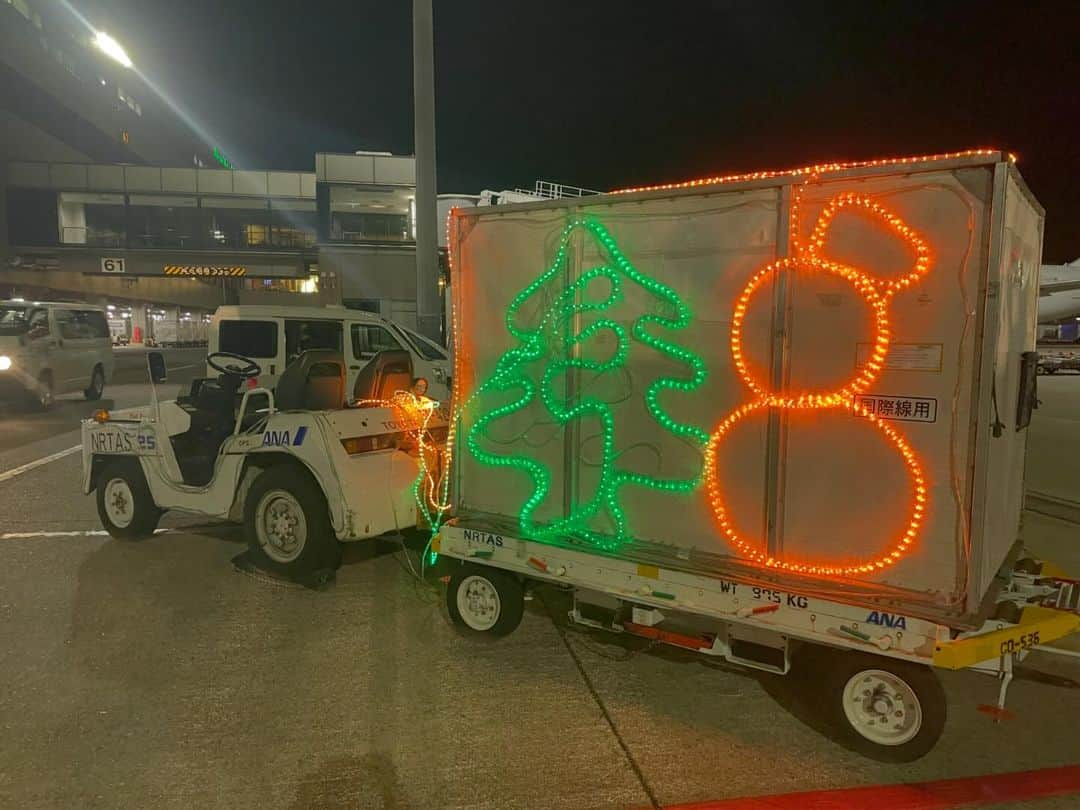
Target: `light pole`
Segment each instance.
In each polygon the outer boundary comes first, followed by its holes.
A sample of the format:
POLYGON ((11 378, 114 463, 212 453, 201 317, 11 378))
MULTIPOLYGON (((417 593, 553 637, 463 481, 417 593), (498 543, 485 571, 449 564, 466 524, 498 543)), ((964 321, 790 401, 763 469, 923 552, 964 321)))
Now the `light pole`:
POLYGON ((436 178, 433 17, 431 0, 413 0, 414 140, 416 179, 416 275, 417 325, 420 333, 442 343, 438 260, 436 178))

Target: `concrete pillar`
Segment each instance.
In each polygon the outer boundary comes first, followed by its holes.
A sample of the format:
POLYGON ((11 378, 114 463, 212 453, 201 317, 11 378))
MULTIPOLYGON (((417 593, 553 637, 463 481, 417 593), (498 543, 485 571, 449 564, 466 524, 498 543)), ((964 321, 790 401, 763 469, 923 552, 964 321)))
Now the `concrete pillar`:
POLYGON ((414 142, 416 174, 416 232, 417 326, 419 332, 438 342, 442 342, 441 325, 441 303, 439 286, 436 167, 433 30, 432 0, 413 0, 414 124, 414 142))
POLYGON ((147 304, 132 304, 132 345, 142 345, 148 336, 148 323, 147 304), (137 333, 139 337, 139 343, 135 344, 135 340, 137 333))
POLYGON ((231 281, 232 280, 222 279, 222 303, 228 305, 236 305, 240 303, 239 286, 245 283, 243 279, 236 280, 235 287, 231 281))

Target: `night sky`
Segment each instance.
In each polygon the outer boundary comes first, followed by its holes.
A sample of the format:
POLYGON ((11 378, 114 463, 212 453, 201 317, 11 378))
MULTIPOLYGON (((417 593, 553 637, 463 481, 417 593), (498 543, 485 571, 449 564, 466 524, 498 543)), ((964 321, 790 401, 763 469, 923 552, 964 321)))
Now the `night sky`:
MULTIPOLYGON (((530 186, 539 178, 599 189, 817 162, 997 146, 1017 153, 1022 173, 1048 212, 1044 261, 1059 262, 1080 258, 1080 20, 1077 3, 907 2, 741 2, 602 0, 435 0, 439 192, 462 192, 530 186)), ((313 152, 365 149, 412 153, 410 0, 183 0, 76 0, 76 5, 118 38, 145 73, 175 96, 239 167, 313 170, 313 152)))

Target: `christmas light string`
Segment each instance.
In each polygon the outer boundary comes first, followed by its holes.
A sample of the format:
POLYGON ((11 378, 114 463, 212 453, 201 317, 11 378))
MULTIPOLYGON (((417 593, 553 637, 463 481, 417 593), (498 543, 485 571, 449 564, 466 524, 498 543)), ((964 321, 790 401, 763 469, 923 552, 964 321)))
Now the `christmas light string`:
MULTIPOLYGON (((902 167, 908 165, 971 158, 986 158, 1001 155, 1002 151, 992 148, 984 148, 919 156, 881 158, 858 161, 837 161, 784 170, 770 170, 713 176, 678 182, 631 187, 611 191, 610 194, 623 194, 652 191, 676 190, 702 186, 750 182, 764 180, 820 176, 825 174, 854 169, 902 167)), ((1016 163, 1016 154, 1007 153, 1006 157, 1011 162, 1016 163)))
POLYGON ((870 573, 895 563, 908 551, 917 537, 923 521, 928 498, 925 478, 918 458, 901 434, 857 402, 857 395, 867 390, 883 370, 890 340, 887 304, 893 296, 930 272, 931 252, 923 238, 887 207, 865 195, 849 192, 834 196, 826 203, 805 243, 801 238, 800 217, 805 186, 820 179, 816 171, 793 192, 790 219, 794 256, 773 261, 753 275, 736 301, 730 333, 730 348, 737 375, 757 398, 739 407, 720 422, 706 446, 704 472, 707 495, 722 536, 746 559, 766 567, 822 576, 850 576, 870 573), (792 559, 768 554, 761 539, 750 542, 737 531, 728 513, 717 468, 719 446, 735 425, 751 412, 773 409, 788 411, 835 409, 848 411, 870 422, 902 457, 913 489, 908 523, 897 541, 885 553, 855 562, 842 563, 792 559), (749 370, 742 347, 742 327, 750 299, 762 282, 780 272, 823 273, 834 275, 849 282, 872 310, 874 330, 871 354, 859 375, 835 391, 804 391, 793 394, 771 392, 749 370), (828 234, 838 214, 846 208, 881 223, 906 244, 915 259, 910 271, 896 278, 874 279, 858 268, 828 260, 823 256, 828 234))
POLYGON ((514 297, 506 314, 506 328, 519 344, 501 355, 491 376, 479 386, 469 401, 484 393, 518 391, 518 396, 510 402, 481 413, 467 431, 466 444, 476 461, 490 466, 523 470, 534 486, 518 515, 522 532, 532 539, 548 540, 564 536, 578 537, 608 550, 627 540, 625 514, 619 500, 620 489, 627 484, 668 492, 693 492, 701 478, 666 479, 618 468, 615 441, 616 426, 611 404, 584 392, 573 403, 555 394, 555 382, 567 373, 588 372, 599 375, 623 368, 636 341, 690 367, 690 377, 661 377, 651 383, 643 394, 647 410, 661 428, 700 447, 709 437, 701 428, 673 419, 659 402, 664 391, 693 391, 705 381, 705 362, 695 353, 649 332, 651 325, 681 331, 693 320, 689 309, 670 287, 638 271, 623 255, 607 229, 593 219, 575 218, 562 229, 553 260, 545 271, 514 297), (568 514, 542 525, 534 515, 551 491, 552 474, 546 465, 522 454, 501 455, 485 450, 489 425, 522 410, 539 400, 560 426, 578 419, 595 418, 601 423, 601 433, 589 439, 602 442, 597 491, 591 499, 573 504, 568 514), (588 270, 564 288, 533 328, 517 323, 521 308, 566 269, 570 240, 580 230, 597 242, 607 263, 588 270), (624 300, 624 284, 631 282, 662 301, 673 315, 650 313, 637 317, 629 331, 621 323, 603 316, 575 334, 565 335, 576 317, 587 313, 602 314, 624 300), (615 349, 603 360, 568 356, 574 348, 606 332, 614 339, 615 349), (589 288, 602 280, 608 283, 607 295, 597 300, 589 299, 589 288), (547 361, 538 385, 528 375, 526 365, 547 361), (596 531, 591 522, 603 512, 611 524, 611 532, 596 531))
POLYGON ((436 495, 447 472, 447 465, 444 460, 446 448, 441 449, 429 426, 432 417, 440 407, 437 401, 406 391, 397 391, 389 399, 364 399, 356 402, 355 407, 384 407, 394 410, 398 422, 403 426, 412 446, 416 447, 419 467, 417 477, 413 482, 412 493, 418 508, 429 526, 437 527, 446 508, 436 495))
MULTIPOLYGON (((868 196, 852 193, 839 194, 828 202, 805 241, 800 226, 803 190, 826 175, 853 168, 902 167, 906 165, 971 157, 991 157, 1002 153, 989 148, 937 155, 825 164, 778 172, 759 172, 648 187, 624 189, 617 193, 682 188, 765 179, 804 176, 804 182, 793 187, 789 224, 793 256, 770 263, 752 277, 736 303, 729 344, 738 374, 756 398, 728 415, 706 439, 704 473, 707 493, 722 535, 747 558, 766 567, 827 576, 848 576, 870 573, 893 564, 909 550, 919 534, 928 501, 926 482, 919 460, 901 433, 858 404, 855 395, 866 390, 880 375, 889 347, 888 305, 890 298, 928 273, 932 259, 928 245, 901 218, 868 196), (772 558, 737 533, 723 505, 716 467, 719 444, 740 419, 754 411, 771 408, 789 410, 842 408, 872 424, 903 459, 913 489, 909 521, 898 540, 882 555, 855 562, 831 562, 772 558), (871 310, 874 333, 871 356, 859 375, 835 391, 805 391, 794 394, 770 393, 748 369, 742 350, 742 325, 750 298, 765 279, 778 272, 826 273, 849 281, 871 310), (832 221, 846 207, 875 219, 907 243, 915 256, 911 271, 896 278, 876 279, 857 268, 827 259, 823 253, 832 221)), ((550 486, 550 472, 530 459, 489 455, 475 443, 477 428, 522 409, 538 395, 537 386, 521 374, 521 366, 544 355, 537 349, 541 331, 576 315, 571 309, 556 318, 550 313, 536 330, 518 329, 513 318, 524 301, 555 274, 565 261, 568 231, 581 226, 605 233, 598 225, 578 219, 564 229, 555 261, 541 277, 516 297, 507 315, 507 329, 523 344, 502 355, 494 374, 462 401, 469 360, 462 334, 463 275, 457 271, 452 323, 455 346, 452 415, 443 464, 444 471, 451 465, 461 418, 480 394, 517 387, 522 395, 476 423, 468 430, 467 445, 480 451, 482 463, 521 468, 533 478, 535 492, 520 514, 524 533, 539 540, 569 533, 585 536, 609 548, 625 539, 625 521, 617 502, 618 484, 638 481, 601 473, 607 489, 601 504, 565 517, 549 527, 538 526, 531 518, 550 486), (604 506, 611 511, 617 534, 603 538, 583 525, 604 506)), ((549 369, 539 392, 546 406, 567 421, 577 415, 600 413, 592 403, 560 404, 548 387, 559 372, 549 369)), ((693 377, 671 386, 653 384, 646 399, 651 411, 658 407, 658 394, 667 387, 693 391, 704 379, 705 367, 693 352, 673 347, 696 360, 693 377)), ((616 323, 617 352, 605 362, 560 360, 562 371, 579 368, 607 369, 624 349, 625 333, 616 323)), ((451 211, 447 221, 452 273, 460 236, 455 225, 459 212, 451 211)), ((450 506, 449 475, 443 475, 436 519, 450 506)), ((601 417, 605 430, 591 439, 603 439, 606 451, 611 451, 610 424, 601 417)), ((701 432, 691 426, 680 426, 687 438, 701 442, 701 432)), ((678 492, 693 488, 698 481, 667 482, 678 492)), ((597 324, 591 335, 613 326, 597 324)), ((559 307, 568 307, 565 295, 559 298, 559 307)))

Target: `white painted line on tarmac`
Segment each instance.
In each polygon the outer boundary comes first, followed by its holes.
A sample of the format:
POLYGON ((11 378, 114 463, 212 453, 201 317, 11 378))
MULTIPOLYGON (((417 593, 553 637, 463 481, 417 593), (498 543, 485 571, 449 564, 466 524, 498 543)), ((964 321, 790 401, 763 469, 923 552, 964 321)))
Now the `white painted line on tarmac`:
MULTIPOLYGON (((76 530, 72 531, 42 531, 12 532, 0 534, 0 541, 7 540, 42 539, 68 537, 87 537, 108 536, 108 532, 104 530, 76 530)), ((173 533, 180 530, 174 529, 156 529, 153 534, 173 533)))
POLYGON ((107 532, 103 530, 88 530, 86 531, 43 531, 21 532, 12 532, 0 534, 0 540, 36 539, 41 538, 61 537, 102 536, 107 535, 107 532))
MULTIPOLYGON (((27 540, 74 537, 99 537, 108 536, 108 532, 101 529, 95 530, 54 530, 14 532, 0 533, 0 541, 11 540, 27 540)), ((237 528, 234 524, 222 523, 220 524, 175 527, 171 528, 159 528, 154 530, 155 535, 167 534, 204 533, 208 531, 221 530, 233 531, 237 528)))
POLYGON ((35 460, 22 465, 0 473, 0 482, 10 480, 18 476, 44 465, 71 455, 83 449, 81 444, 35 460))

